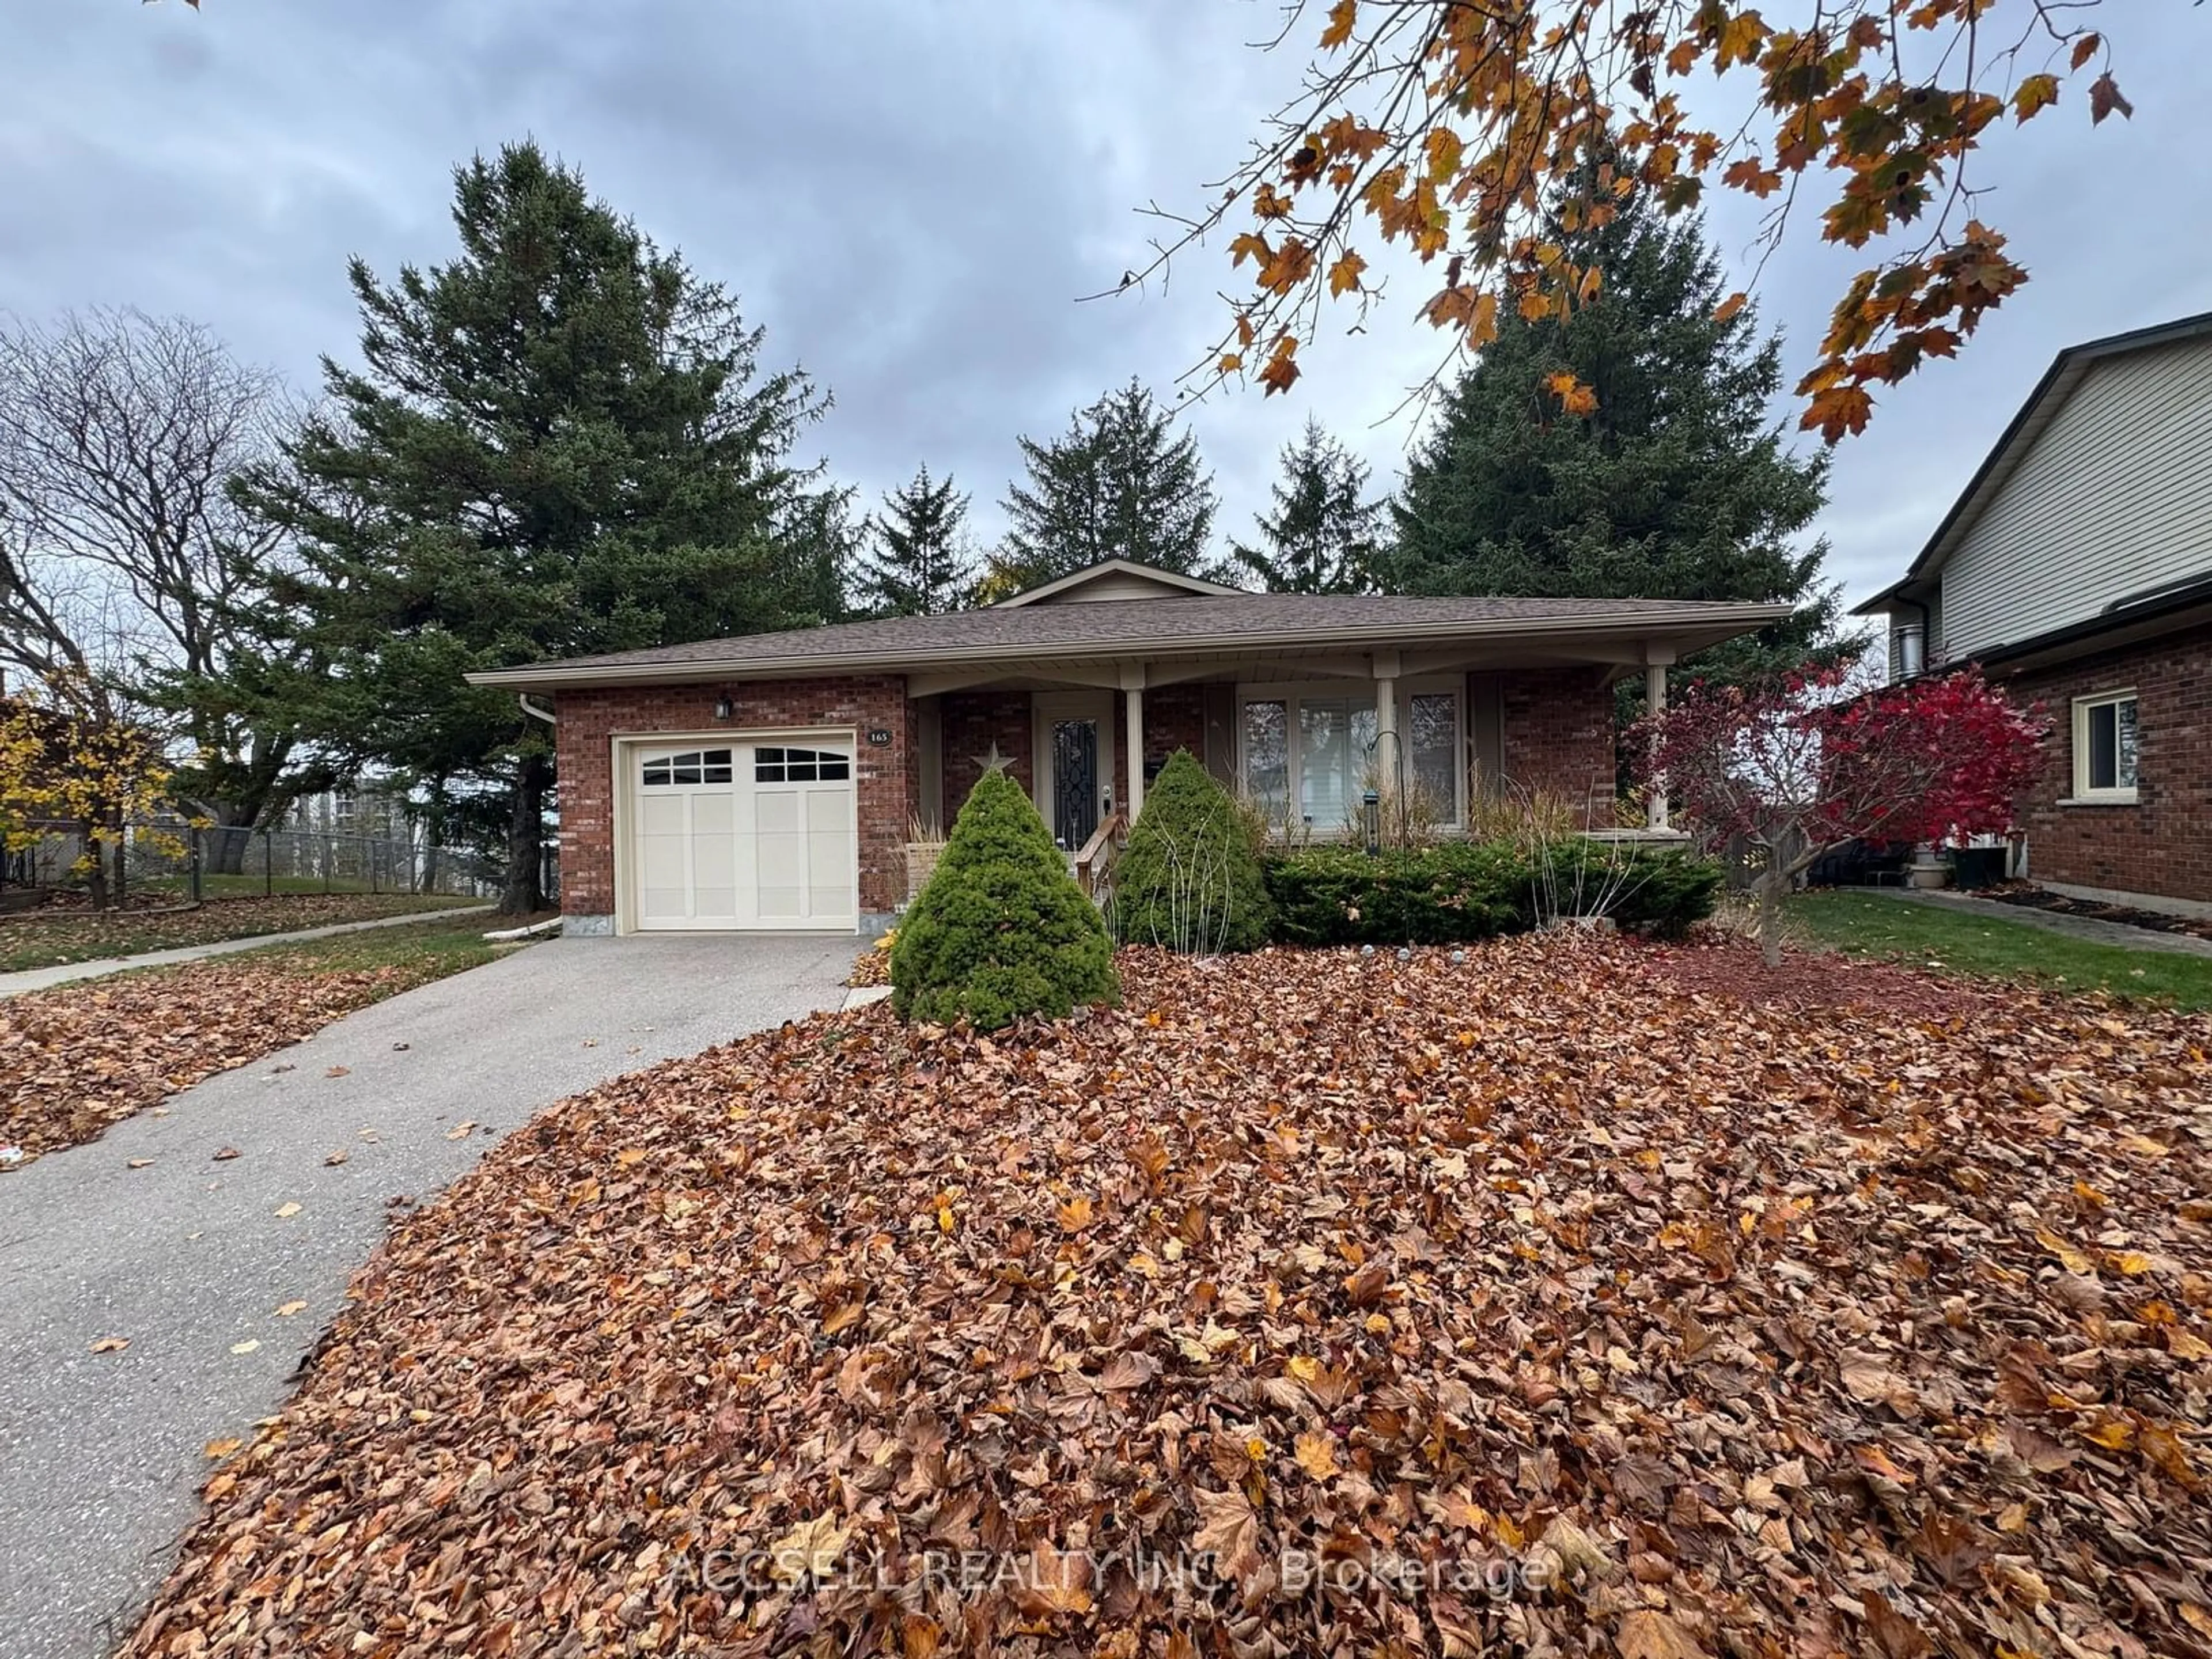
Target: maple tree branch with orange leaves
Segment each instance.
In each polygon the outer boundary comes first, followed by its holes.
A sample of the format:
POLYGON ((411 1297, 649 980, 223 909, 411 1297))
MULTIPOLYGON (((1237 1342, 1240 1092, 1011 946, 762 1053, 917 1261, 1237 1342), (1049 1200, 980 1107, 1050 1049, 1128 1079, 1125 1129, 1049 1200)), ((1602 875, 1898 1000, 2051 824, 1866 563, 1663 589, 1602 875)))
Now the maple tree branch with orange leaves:
MULTIPOLYGON (((1817 167, 1842 176, 1821 215, 1822 240, 1878 252, 1836 304, 1817 359, 1798 383, 1802 424, 1832 442, 1867 425, 1875 386, 1899 382, 1929 356, 1949 356, 2027 277, 1998 232, 1972 215, 1967 164, 2006 112, 2021 125, 2058 102, 2066 82, 2090 76, 2086 101, 2093 123, 2133 112, 2112 75, 2106 38, 2079 18, 2101 0, 1819 0, 1801 28, 1777 27, 1741 0, 1332 0, 1300 93, 1268 118, 1275 129, 1194 216, 1147 210, 1177 228, 1115 291, 1147 284, 1241 213, 1252 221, 1228 242, 1232 270, 1252 264, 1250 289, 1224 296, 1231 320, 1184 383, 1199 397, 1226 380, 1255 379, 1271 393, 1289 389, 1332 301, 1353 299, 1358 327, 1382 292, 1360 241, 1363 231, 1445 269, 1419 314, 1453 337, 1454 351, 1478 350, 1494 336, 1501 302, 1534 320, 1601 301, 1601 277, 1546 235, 1553 225, 1598 228, 1638 191, 1669 216, 1696 210, 1711 184, 1779 204, 1761 221, 1754 282, 1817 167), (1718 82, 1746 72, 1757 77, 1758 107, 1731 133, 1704 125, 1662 77, 1683 82, 1701 72, 1718 82), (2025 14, 2012 43, 1985 55, 1985 29, 2008 3, 2025 14), (2021 75, 2024 53, 2039 39, 2051 46, 2042 67, 2021 75), (1773 118, 1771 146, 1759 143, 1761 117, 1773 118), (1918 224, 1926 234, 1899 246, 1900 230, 1918 224)), ((1549 389, 1569 412, 1588 406, 1589 390, 1570 378, 1549 389)), ((1313 6, 1296 0, 1274 44, 1290 39, 1313 6)))

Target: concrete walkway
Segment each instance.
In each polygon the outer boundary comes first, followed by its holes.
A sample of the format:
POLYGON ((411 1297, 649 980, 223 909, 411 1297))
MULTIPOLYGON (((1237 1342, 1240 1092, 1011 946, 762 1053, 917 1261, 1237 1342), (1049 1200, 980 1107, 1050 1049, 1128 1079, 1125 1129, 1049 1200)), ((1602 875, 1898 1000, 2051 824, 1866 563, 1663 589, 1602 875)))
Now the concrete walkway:
POLYGON ((664 936, 550 941, 356 1012, 299 1044, 172 1097, 165 1115, 138 1115, 93 1143, 49 1155, 0 1180, 0 1644, 8 1659, 89 1659, 109 1653, 169 1566, 178 1534, 195 1516, 209 1442, 246 1436, 289 1395, 295 1370, 343 1304, 346 1283, 384 1234, 396 1197, 424 1203, 543 1106, 620 1073, 840 1004, 860 940, 841 937, 664 936), (128 1340, 121 1352, 91 1352, 110 1337, 128 1340))
POLYGON ((1870 888, 1852 890, 1875 892, 1903 901, 1981 916, 2115 947, 2160 953, 2212 957, 2212 941, 2186 934, 2172 933, 1945 891, 1887 888, 1870 888))
POLYGON ((392 916, 286 933, 258 935, 0 975, 0 998, 140 969, 164 966, 289 943, 315 940, 345 933, 444 919, 488 915, 495 908, 489 905, 471 905, 413 911, 392 916))

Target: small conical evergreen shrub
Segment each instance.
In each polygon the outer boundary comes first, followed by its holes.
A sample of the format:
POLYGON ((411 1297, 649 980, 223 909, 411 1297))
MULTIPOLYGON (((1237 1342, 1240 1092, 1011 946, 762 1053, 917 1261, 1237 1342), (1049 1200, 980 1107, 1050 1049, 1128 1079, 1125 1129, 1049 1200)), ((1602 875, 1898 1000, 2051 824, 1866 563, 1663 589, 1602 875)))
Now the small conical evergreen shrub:
POLYGON ((1080 1006, 1119 1000, 1110 939, 1097 908, 1073 882, 1064 855, 1019 785, 1002 770, 986 771, 959 812, 930 879, 900 925, 890 960, 894 1007, 902 1017, 948 1024, 965 1017, 977 1030, 998 1029, 1026 1014, 1064 1018, 1080 1006))
POLYGON ((1187 750, 1177 750, 1148 787, 1141 813, 1113 868, 1112 924, 1116 935, 1123 943, 1158 945, 1190 954, 1254 950, 1268 941, 1273 909, 1253 834, 1228 793, 1187 750))

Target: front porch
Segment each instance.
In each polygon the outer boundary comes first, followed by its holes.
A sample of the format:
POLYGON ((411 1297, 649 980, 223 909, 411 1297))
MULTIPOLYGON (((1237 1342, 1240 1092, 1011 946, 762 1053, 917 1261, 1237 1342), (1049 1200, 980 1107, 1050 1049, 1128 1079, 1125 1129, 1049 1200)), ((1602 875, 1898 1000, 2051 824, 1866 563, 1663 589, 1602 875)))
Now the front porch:
MULTIPOLYGON (((1225 786, 1255 803, 1283 839, 1357 838, 1368 790, 1434 834, 1465 834, 1485 799, 1539 798, 1571 813, 1579 829, 1617 834, 1613 686, 1626 675, 1641 679, 1647 699, 1664 699, 1668 663, 1653 659, 1470 665, 1467 654, 1384 651, 1334 657, 1291 651, 1224 664, 1123 660, 1039 665, 989 674, 908 677, 909 821, 924 839, 943 833, 986 766, 1003 766, 1029 794, 1060 845, 1079 860, 1142 811, 1146 787, 1175 751, 1186 749, 1225 786)), ((1646 830, 1668 837, 1665 800, 1650 802, 1646 830)), ((1648 659, 1673 653, 1639 645, 1634 654, 1648 659)))

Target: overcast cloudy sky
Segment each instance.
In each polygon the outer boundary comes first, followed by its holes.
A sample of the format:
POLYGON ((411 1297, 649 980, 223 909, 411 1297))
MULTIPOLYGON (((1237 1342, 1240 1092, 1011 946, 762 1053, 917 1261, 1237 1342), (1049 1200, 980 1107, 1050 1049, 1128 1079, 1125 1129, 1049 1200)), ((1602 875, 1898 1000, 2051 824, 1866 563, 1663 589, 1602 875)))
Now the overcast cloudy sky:
MULTIPOLYGON (((1214 337, 1226 267, 1210 252, 1179 269, 1170 294, 1075 304, 1140 259, 1148 228, 1132 210, 1150 200, 1189 208, 1293 82, 1298 58, 1248 49, 1276 25, 1274 0, 209 0, 198 15, 173 0, 49 0, 9 7, 0 120, 0 307, 36 318, 73 305, 130 304, 202 319, 246 355, 311 384, 319 353, 349 354, 356 329, 343 270, 356 252, 382 272, 448 257, 450 167, 471 152, 534 134, 651 234, 739 293, 775 362, 801 362, 837 398, 817 447, 868 503, 925 460, 972 489, 985 534, 1017 461, 1016 434, 1057 433, 1072 408, 1133 374, 1166 388, 1214 337)), ((2212 128, 2202 83, 2212 9, 2182 0, 2106 0, 2118 76, 2137 113, 2092 131, 2078 94, 1979 162, 1996 192, 1984 205, 2034 279, 1952 365, 1937 365, 1885 397, 1872 430, 1839 452, 1827 520, 1832 570, 1860 598, 1902 568, 2057 349, 2071 342, 2212 307, 2212 128)), ((1365 453, 1386 481, 1403 462, 1404 422, 1378 426, 1438 349, 1404 287, 1363 337, 1313 352, 1295 397, 1218 399, 1190 415, 1224 501, 1217 532, 1246 535, 1282 444, 1311 411, 1365 453)), ((1801 368, 1852 261, 1804 241, 1767 264, 1759 301, 1801 368)), ((1747 210, 1716 222, 1723 251, 1741 262, 1751 221, 1747 210)))

